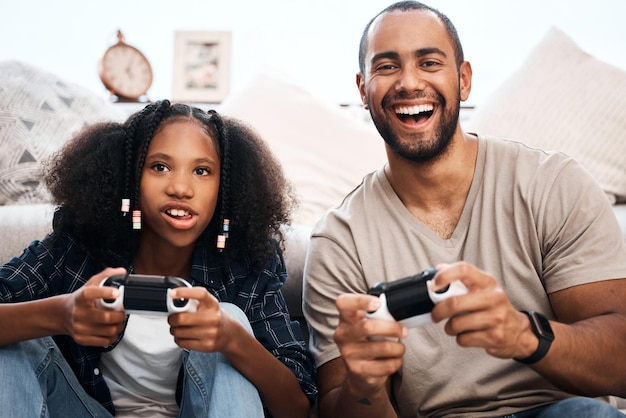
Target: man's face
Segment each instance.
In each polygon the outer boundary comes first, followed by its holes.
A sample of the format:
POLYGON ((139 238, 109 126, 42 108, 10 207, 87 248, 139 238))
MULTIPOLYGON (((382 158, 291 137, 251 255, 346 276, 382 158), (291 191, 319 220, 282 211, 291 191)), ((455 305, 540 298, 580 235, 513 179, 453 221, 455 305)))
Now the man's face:
POLYGON ((405 159, 417 162, 435 159, 445 151, 457 128, 460 102, 468 97, 471 72, 467 63, 462 64, 460 77, 457 69, 453 46, 443 23, 432 13, 421 10, 385 13, 374 21, 369 32, 369 44, 365 59, 365 75, 359 74, 357 80, 362 99, 370 111, 376 127, 391 149, 405 159))

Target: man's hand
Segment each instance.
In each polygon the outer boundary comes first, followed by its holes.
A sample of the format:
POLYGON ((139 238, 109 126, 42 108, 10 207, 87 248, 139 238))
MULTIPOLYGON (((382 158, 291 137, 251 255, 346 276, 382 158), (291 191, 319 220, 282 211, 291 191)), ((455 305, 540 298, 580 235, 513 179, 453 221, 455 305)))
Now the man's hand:
POLYGON ((377 297, 369 295, 345 294, 338 297, 336 304, 339 314, 339 324, 334 335, 334 339, 340 351, 348 373, 348 383, 354 392, 367 397, 372 394, 386 390, 388 377, 400 369, 405 351, 405 345, 398 340, 408 335, 408 330, 398 322, 368 318, 364 315, 379 308, 380 303, 377 297), (382 339, 373 337, 387 337, 382 339))
POLYGON ((443 301, 436 305, 431 314, 434 322, 439 322, 448 319, 445 325, 445 330, 448 335, 455 336, 458 344, 464 347, 482 347, 492 356, 500 358, 525 358, 535 351, 538 345, 538 340, 532 331, 527 316, 514 308, 507 296, 494 278, 468 263, 460 262, 454 264, 437 266, 439 272, 435 277, 433 283, 437 289, 443 288, 455 280, 460 280, 468 288, 468 294, 453 297, 443 301))

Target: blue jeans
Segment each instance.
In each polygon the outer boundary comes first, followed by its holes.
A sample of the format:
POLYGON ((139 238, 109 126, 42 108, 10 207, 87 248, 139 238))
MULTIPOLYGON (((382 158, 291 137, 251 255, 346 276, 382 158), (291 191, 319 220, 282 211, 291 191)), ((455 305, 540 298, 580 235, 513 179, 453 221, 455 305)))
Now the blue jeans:
MULTIPOLYGON (((49 337, 27 341, 0 348, 0 381, 2 385, 0 392, 0 416, 13 418, 24 417, 111 417, 110 413, 101 405, 84 391, 67 362, 61 354, 53 340, 49 337)), ((221 353, 203 353, 185 350, 183 357, 183 391, 179 417, 206 417, 233 418, 264 417, 263 407, 257 390, 248 380, 235 369, 221 353)), ((241 323, 252 333, 252 329, 244 313, 234 305, 222 302, 221 307, 241 323)))
POLYGON ((525 411, 514 414, 508 415, 502 418, 600 418, 626 418, 626 416, 614 407, 607 403, 592 398, 580 397, 575 397, 558 401, 548 406, 525 411))

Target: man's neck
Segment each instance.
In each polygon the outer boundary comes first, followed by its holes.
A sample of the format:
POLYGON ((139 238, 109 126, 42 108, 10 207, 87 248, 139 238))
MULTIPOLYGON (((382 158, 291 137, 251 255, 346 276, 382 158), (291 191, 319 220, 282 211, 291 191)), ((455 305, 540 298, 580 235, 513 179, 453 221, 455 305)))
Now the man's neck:
POLYGON ((388 149, 388 155, 389 163, 385 170, 386 176, 394 190, 409 212, 432 229, 441 237, 446 239, 451 236, 462 213, 473 178, 477 153, 477 138, 462 132, 452 140, 447 153, 434 161, 423 163, 417 163, 406 160, 388 149))

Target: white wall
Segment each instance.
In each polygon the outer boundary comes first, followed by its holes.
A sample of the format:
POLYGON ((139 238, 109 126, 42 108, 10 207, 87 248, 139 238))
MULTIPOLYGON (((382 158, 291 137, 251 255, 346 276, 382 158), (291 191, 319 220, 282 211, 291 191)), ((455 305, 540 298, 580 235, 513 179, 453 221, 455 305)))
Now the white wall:
MULTIPOLYGON (((233 32, 231 91, 238 91, 259 68, 274 68, 301 83, 314 94, 337 103, 359 103, 355 83, 358 43, 363 27, 371 17, 392 2, 388 0, 112 0, 98 2, 88 0, 0 0, 0 40, 0 60, 17 59, 39 66, 107 96, 97 74, 97 63, 104 50, 115 42, 118 27, 125 35, 126 41, 144 52, 154 67, 154 82, 149 94, 151 99, 171 97, 173 70, 174 30, 228 30, 233 32)), ((589 53, 626 71, 626 1, 614 0, 426 0, 427 4, 438 8, 449 16, 457 27, 468 59, 472 63, 474 71, 473 91, 468 104, 479 105, 500 82, 515 70, 552 25, 556 25, 589 53)))

